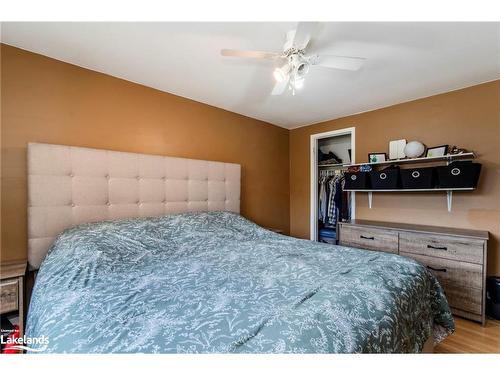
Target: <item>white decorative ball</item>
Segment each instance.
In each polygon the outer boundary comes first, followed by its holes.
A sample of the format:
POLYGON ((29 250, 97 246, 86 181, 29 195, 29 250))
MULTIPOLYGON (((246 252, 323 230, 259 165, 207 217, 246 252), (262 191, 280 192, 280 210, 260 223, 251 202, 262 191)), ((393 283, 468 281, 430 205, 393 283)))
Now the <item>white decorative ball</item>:
POLYGON ((412 141, 408 143, 407 143, 404 149, 404 153, 407 157, 412 158, 416 158, 420 156, 424 153, 425 149, 425 147, 421 142, 417 141, 412 141))

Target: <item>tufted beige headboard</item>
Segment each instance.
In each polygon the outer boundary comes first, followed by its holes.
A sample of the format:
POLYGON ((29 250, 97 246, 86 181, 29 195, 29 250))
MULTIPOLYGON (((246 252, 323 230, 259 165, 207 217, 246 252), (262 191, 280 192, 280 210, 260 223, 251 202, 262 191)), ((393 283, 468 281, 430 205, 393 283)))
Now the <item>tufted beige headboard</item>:
POLYGON ((56 236, 66 228, 82 223, 122 218, 157 216, 170 213, 219 210, 239 212, 240 204, 240 165, 236 164, 112 151, 49 144, 29 143, 28 149, 28 260, 31 268, 37 270, 56 236))

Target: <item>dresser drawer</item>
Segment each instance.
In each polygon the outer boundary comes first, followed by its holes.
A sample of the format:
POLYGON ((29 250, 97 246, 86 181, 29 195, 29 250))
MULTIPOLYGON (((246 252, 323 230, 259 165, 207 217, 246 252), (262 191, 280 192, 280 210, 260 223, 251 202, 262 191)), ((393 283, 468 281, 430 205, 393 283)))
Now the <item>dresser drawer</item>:
POLYGON ((6 280, 0 282, 0 313, 6 313, 12 311, 18 310, 18 295, 19 287, 18 280, 16 279, 14 280, 6 280))
POLYGON ((402 252, 429 256, 479 264, 483 264, 483 241, 460 237, 446 236, 414 233, 400 232, 399 237, 399 251, 402 252))
POLYGON ((398 232, 396 231, 376 229, 374 228, 358 227, 346 225, 341 225, 340 236, 340 245, 355 247, 371 250, 381 251, 398 254, 398 232))
POLYGON ((482 291, 477 289, 467 288, 458 288, 453 286, 449 287, 445 284, 443 287, 449 304, 451 308, 457 309, 479 315, 483 313, 482 309, 483 303, 482 299, 483 295, 482 291))
POLYGON ((400 254, 416 260, 427 267, 438 279, 442 285, 446 285, 450 287, 457 287, 478 289, 480 291, 482 290, 483 276, 483 266, 476 264, 457 261, 408 253, 400 252, 400 254))

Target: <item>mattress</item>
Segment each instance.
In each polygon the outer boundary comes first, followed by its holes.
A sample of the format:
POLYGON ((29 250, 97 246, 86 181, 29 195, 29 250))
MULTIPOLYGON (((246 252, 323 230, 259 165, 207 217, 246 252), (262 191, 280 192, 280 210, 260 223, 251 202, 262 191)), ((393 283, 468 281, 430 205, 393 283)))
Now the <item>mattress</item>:
POLYGON ((433 275, 423 266, 415 261, 398 255, 323 244, 289 237, 266 230, 236 214, 227 212, 206 212, 85 224, 66 230, 56 240, 42 264, 35 283, 28 314, 26 332, 28 337, 46 336, 48 343, 31 345, 43 353, 394 353, 420 352, 434 331, 437 341, 454 330, 454 323, 443 290, 433 275))

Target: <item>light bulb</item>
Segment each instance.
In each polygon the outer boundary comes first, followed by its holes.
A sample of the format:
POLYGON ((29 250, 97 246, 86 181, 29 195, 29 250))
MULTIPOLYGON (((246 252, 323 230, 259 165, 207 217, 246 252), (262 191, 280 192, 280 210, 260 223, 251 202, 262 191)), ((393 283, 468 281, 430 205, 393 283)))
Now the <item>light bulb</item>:
POLYGON ((295 72, 295 76, 302 78, 306 75, 309 69, 309 64, 308 64, 304 62, 300 62, 296 67, 295 72))

